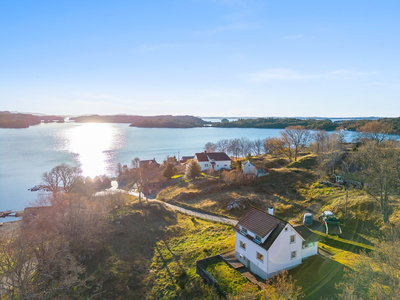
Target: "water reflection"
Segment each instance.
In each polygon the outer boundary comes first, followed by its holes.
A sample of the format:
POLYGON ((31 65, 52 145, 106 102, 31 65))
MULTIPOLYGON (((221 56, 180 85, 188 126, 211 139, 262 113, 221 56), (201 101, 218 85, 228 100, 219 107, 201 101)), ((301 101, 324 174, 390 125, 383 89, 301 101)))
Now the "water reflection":
POLYGON ((75 126, 67 131, 66 135, 67 141, 67 151, 71 153, 75 154, 75 159, 82 169, 83 175, 92 177, 104 174, 110 175, 114 173, 115 169, 114 160, 115 152, 122 147, 124 140, 123 134, 120 129, 113 124, 86 123, 75 126))

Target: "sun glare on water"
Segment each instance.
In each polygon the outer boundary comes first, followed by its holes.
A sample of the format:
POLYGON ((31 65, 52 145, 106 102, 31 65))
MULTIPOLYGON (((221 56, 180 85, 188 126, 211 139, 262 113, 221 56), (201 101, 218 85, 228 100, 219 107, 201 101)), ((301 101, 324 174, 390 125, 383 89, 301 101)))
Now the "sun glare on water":
POLYGON ((114 156, 117 149, 121 148, 123 141, 122 135, 119 128, 115 127, 113 124, 93 123, 88 123, 84 124, 81 124, 70 129, 67 134, 68 146, 68 151, 76 155, 75 159, 80 166, 85 177, 89 176, 92 178, 96 176, 105 174, 109 175, 115 171, 115 165, 114 156))

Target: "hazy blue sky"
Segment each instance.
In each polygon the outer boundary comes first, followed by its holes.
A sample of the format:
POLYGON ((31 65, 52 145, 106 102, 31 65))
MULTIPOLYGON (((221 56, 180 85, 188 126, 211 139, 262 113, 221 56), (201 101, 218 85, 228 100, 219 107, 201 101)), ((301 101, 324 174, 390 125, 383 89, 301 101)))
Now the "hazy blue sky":
POLYGON ((39 112, 51 114, 111 114, 120 113, 146 115, 167 114, 187 114, 201 116, 396 116, 400 116, 400 1, 307 0, 243 1, 238 0, 132 1, 81 0, 77 1, 38 1, 0 0, 0 110, 39 112))

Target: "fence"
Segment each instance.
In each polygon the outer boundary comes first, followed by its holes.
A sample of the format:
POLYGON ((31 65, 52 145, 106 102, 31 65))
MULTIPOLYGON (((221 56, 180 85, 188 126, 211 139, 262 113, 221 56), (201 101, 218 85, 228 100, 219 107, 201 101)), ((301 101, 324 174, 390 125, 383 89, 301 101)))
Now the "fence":
POLYGON ((221 287, 218 283, 218 281, 207 271, 203 268, 203 265, 207 263, 219 261, 224 261, 224 259, 219 255, 215 255, 201 260, 196 261, 196 273, 204 279, 209 284, 213 286, 221 297, 226 298, 227 294, 221 287))

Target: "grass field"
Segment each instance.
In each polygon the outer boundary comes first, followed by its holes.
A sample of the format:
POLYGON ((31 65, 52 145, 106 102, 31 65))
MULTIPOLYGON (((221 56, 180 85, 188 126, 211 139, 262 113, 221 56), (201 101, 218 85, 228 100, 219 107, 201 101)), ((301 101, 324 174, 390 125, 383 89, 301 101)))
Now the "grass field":
POLYGON ((234 295, 239 295, 245 292, 249 292, 251 293, 258 294, 259 292, 258 288, 253 284, 248 281, 242 274, 230 267, 223 261, 217 261, 204 265, 205 269, 216 279, 221 287, 226 293, 234 295))
POLYGON ((193 218, 186 215, 169 210, 162 204, 153 202, 145 203, 141 207, 138 202, 134 202, 115 211, 109 216, 110 234, 107 244, 101 252, 97 254, 87 267, 90 274, 96 282, 102 282, 104 292, 99 298, 116 299, 209 299, 213 292, 195 272, 195 265, 197 260, 234 248, 234 234, 231 226, 193 218))

